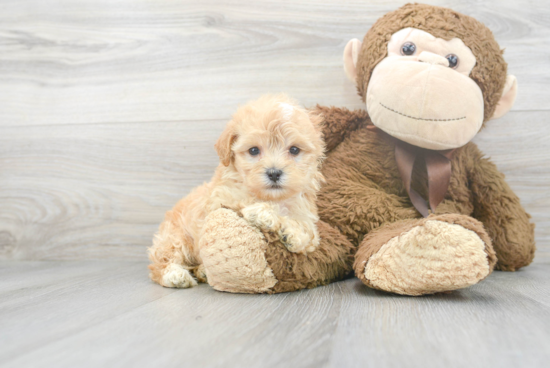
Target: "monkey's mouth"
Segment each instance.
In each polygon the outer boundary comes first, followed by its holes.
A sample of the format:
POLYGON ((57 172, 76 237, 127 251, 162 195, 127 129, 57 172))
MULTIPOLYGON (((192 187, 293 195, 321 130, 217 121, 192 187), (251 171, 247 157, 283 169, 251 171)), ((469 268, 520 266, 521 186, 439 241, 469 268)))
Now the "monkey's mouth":
POLYGON ((411 116, 398 111, 387 106, 380 102, 379 104, 384 108, 392 112, 408 118, 415 119, 415 120, 430 121, 439 122, 439 121, 443 122, 448 121, 453 121, 462 120, 466 119, 466 116, 455 118, 442 119, 428 118, 423 118, 411 116))

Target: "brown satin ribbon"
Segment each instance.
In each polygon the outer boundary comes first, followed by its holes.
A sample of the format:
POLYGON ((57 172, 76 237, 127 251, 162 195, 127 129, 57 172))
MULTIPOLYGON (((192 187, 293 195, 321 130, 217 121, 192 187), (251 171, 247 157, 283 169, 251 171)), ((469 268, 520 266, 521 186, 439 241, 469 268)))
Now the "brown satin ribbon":
POLYGON ((395 157, 399 172, 410 199, 415 208, 421 213, 423 217, 428 217, 430 208, 433 213, 436 208, 443 200, 449 186, 451 174, 451 159, 456 149, 438 151, 421 148, 407 143, 393 137, 373 125, 368 125, 368 129, 384 135, 392 139, 395 143, 395 157), (424 157, 426 165, 428 178, 428 202, 412 188, 412 171, 417 157, 424 157))

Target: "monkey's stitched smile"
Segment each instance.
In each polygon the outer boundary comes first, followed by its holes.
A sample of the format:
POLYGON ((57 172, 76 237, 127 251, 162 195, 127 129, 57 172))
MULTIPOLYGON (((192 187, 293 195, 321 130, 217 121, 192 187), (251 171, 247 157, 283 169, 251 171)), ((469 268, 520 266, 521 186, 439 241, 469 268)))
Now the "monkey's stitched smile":
POLYGON ((431 119, 425 118, 415 117, 402 113, 387 106, 386 106, 380 102, 380 105, 386 109, 397 114, 413 119, 417 120, 430 121, 454 121, 466 119, 466 116, 461 117, 457 118, 441 119, 431 119))

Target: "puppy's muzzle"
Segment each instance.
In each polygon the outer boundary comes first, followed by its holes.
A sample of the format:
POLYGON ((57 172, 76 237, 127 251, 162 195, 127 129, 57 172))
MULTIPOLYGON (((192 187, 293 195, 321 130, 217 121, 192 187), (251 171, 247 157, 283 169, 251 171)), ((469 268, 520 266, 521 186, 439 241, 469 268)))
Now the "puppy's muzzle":
POLYGON ((273 184, 278 184, 282 175, 283 175, 283 171, 279 169, 271 168, 266 170, 266 175, 273 184))

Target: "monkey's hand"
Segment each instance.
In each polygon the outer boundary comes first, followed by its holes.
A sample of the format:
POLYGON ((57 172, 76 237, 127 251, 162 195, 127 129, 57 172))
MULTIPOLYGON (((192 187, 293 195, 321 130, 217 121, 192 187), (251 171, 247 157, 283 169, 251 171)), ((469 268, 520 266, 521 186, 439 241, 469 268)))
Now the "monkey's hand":
POLYGON ((465 148, 470 150, 470 157, 474 158, 469 178, 473 193, 474 210, 473 217, 481 221, 492 240, 498 259, 496 268, 505 271, 514 271, 531 263, 535 254, 534 224, 530 223, 530 216, 522 206, 519 199, 506 182, 503 174, 499 172, 496 166, 479 151, 475 145, 470 145, 465 148))

